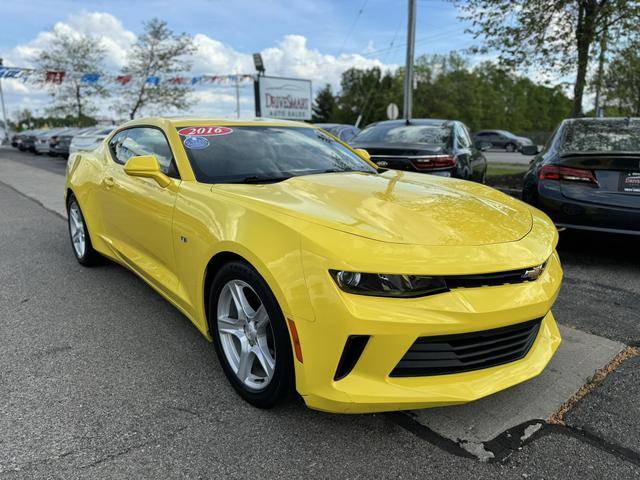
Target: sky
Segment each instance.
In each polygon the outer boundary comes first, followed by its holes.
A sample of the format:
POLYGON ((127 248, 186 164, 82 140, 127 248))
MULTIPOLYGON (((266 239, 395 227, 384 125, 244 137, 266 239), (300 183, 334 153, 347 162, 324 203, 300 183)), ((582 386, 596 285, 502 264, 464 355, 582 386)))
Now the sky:
MULTIPOLYGON (((142 31, 144 22, 155 16, 166 21, 173 32, 192 34, 197 47, 191 74, 219 75, 254 72, 252 53, 261 52, 268 75, 297 77, 312 79, 314 91, 329 82, 338 91, 341 73, 350 67, 394 69, 405 62, 407 0, 103 0, 1 0, 0 54, 5 65, 29 67, 40 50, 46 47, 53 31, 59 30, 73 35, 84 34, 99 37, 107 51, 104 62, 107 71, 115 75, 125 63, 130 46, 142 31)), ((466 25, 457 18, 456 8, 447 0, 418 0, 416 30, 416 56, 466 49, 476 42, 465 32, 466 25)), ((207 85, 195 91, 195 104, 188 113, 224 116, 236 116, 235 90, 230 86, 207 85)), ((51 98, 42 88, 13 80, 2 80, 9 118, 20 109, 27 108, 38 114, 43 114, 51 98)), ((241 116, 253 115, 253 86, 248 83, 241 88, 241 116)), ((105 116, 116 116, 104 102, 100 113, 105 116)))

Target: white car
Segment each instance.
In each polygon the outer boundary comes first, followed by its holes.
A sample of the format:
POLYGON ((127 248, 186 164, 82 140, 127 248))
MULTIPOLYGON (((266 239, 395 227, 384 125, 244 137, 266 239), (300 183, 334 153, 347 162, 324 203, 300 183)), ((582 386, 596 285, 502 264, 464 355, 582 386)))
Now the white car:
POLYGON ((69 148, 69 154, 71 154, 80 151, 87 151, 96 148, 112 131, 114 127, 110 126, 98 126, 72 138, 69 148))

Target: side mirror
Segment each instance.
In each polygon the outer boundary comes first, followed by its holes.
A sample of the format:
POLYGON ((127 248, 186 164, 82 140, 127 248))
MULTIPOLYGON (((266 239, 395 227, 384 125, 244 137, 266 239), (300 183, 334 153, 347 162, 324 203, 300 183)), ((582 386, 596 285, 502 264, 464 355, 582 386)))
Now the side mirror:
POLYGON ((540 151, 539 147, 536 145, 525 145, 521 147, 521 154, 526 155, 536 155, 541 152, 540 151))
POLYGON ((358 155, 364 159, 370 162, 371 162, 371 157, 368 151, 364 149, 360 148, 356 148, 355 150, 358 155))
POLYGON ((480 141, 476 142, 476 148, 477 148, 482 151, 486 151, 492 147, 494 145, 490 142, 486 141, 480 141))
POLYGON ((162 188, 169 186, 171 183, 171 179, 161 171, 157 158, 153 155, 143 155, 131 157, 124 166, 125 173, 131 176, 149 178, 154 179, 162 188))

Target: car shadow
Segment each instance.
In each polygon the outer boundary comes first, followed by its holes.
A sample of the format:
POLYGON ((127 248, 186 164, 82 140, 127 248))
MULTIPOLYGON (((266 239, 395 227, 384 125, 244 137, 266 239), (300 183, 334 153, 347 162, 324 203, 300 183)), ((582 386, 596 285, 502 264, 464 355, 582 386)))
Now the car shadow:
POLYGON ((591 264, 600 262, 611 263, 619 263, 628 267, 634 264, 640 264, 640 236, 632 235, 625 235, 567 229, 560 233, 558 250, 562 259, 571 259, 591 264))

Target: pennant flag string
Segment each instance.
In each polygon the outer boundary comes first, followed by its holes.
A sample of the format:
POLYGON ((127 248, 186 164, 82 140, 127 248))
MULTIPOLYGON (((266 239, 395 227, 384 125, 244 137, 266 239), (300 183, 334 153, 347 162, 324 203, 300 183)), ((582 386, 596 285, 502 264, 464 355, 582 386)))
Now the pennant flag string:
MULTIPOLYGON (((82 73, 53 70, 41 70, 28 68, 0 66, 0 78, 21 80, 23 82, 36 85, 41 84, 51 86, 57 86, 69 81, 78 81, 83 85, 111 84, 125 86, 140 79, 131 74, 119 75, 106 75, 93 72, 82 73)), ((164 82, 175 85, 189 85, 194 86, 210 84, 229 85, 237 83, 251 82, 255 80, 255 76, 251 74, 236 74, 232 75, 222 75, 168 76, 150 75, 143 79, 148 86, 158 86, 164 82)))

